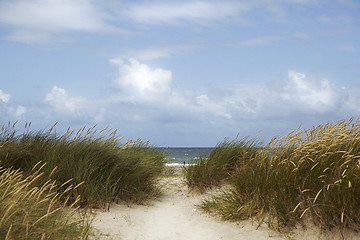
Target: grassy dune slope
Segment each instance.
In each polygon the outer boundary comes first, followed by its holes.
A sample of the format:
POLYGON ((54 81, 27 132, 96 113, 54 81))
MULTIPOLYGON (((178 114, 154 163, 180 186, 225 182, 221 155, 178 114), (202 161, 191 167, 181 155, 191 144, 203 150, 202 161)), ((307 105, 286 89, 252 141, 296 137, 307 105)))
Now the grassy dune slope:
POLYGON ((360 122, 351 119, 340 121, 334 124, 330 123, 303 130, 293 131, 283 137, 275 136, 266 146, 256 145, 254 152, 254 141, 250 142, 236 141, 220 144, 216 150, 219 157, 215 158, 211 154, 208 159, 204 160, 193 166, 189 166, 187 172, 187 181, 190 186, 203 188, 209 173, 216 172, 222 172, 232 187, 232 191, 204 202, 202 206, 203 209, 217 214, 228 220, 237 220, 255 217, 269 223, 273 228, 280 229, 294 226, 306 217, 325 229, 330 229, 334 228, 360 230, 360 122), (194 179, 204 175, 197 186, 194 179), (198 171, 204 171, 201 175, 198 171), (230 162, 231 166, 226 166, 230 162))
MULTIPOLYGON (((63 223, 64 218, 62 214, 69 206, 74 207, 90 208, 99 207, 103 208, 108 207, 110 202, 121 201, 140 203, 159 194, 157 182, 165 164, 165 154, 140 139, 134 141, 130 140, 123 143, 116 136, 116 132, 109 129, 97 130, 95 126, 90 128, 83 128, 76 132, 69 129, 65 134, 61 135, 54 132, 53 128, 47 131, 32 132, 26 124, 24 133, 19 133, 15 130, 16 126, 10 124, 0 127, 0 202, 2 202, 0 212, 0 233, 1 239, 12 239, 18 235, 23 237, 18 239, 53 239, 53 233, 62 236, 56 229, 67 232, 68 224, 76 236, 83 237, 84 227, 78 231, 79 225, 63 223), (33 171, 41 165, 41 171, 33 171)), ((73 236, 68 238, 66 233, 62 239, 77 239, 73 236)))

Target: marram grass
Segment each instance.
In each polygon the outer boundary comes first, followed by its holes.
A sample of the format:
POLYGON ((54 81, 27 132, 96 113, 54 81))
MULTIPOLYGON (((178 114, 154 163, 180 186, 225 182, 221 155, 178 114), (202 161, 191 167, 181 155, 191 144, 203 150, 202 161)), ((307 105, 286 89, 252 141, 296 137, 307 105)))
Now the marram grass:
MULTIPOLYGON (((135 141, 131 140, 122 143, 120 138, 116 137, 116 131, 106 128, 99 131, 96 126, 88 128, 84 127, 76 132, 70 129, 63 135, 57 134, 53 128, 47 131, 31 132, 27 124, 24 133, 20 134, 15 130, 15 125, 8 124, 0 127, 0 166, 20 169, 26 176, 39 160, 46 164, 43 169, 46 178, 51 175, 51 179, 55 180, 59 186, 69 181, 74 185, 79 185, 70 196, 69 202, 77 201, 77 196, 82 195, 79 204, 83 207, 103 207, 114 201, 123 201, 142 202, 159 193, 156 185, 157 178, 161 173, 164 166, 164 153, 148 145, 150 144, 139 139, 135 141)), ((65 187, 59 187, 58 191, 63 191, 65 187)))
POLYGON ((60 201, 62 197, 66 198, 75 188, 70 185, 66 185, 67 189, 63 192, 58 192, 55 190, 56 186, 55 181, 48 180, 43 184, 38 184, 38 182, 43 176, 40 165, 36 165, 26 178, 19 170, 8 169, 0 167, 0 239, 22 239, 37 239, 86 239, 89 232, 89 222, 84 218, 74 217, 75 206, 78 201, 76 201, 71 205, 66 207, 66 201, 60 201), (68 209, 73 209, 72 213, 68 209))
POLYGON ((263 144, 255 139, 246 139, 248 138, 240 139, 236 138, 235 140, 230 141, 226 139, 217 145, 212 152, 208 156, 204 156, 194 162, 194 164, 190 165, 185 168, 185 177, 188 186, 194 189, 197 189, 203 192, 207 189, 220 185, 223 181, 228 180, 238 166, 251 159, 261 146, 263 144))
POLYGON ((280 230, 287 227, 292 227, 299 223, 305 218, 326 229, 345 229, 360 230, 360 122, 352 118, 348 120, 342 120, 334 124, 329 123, 308 129, 293 131, 283 137, 276 136, 265 146, 257 149, 256 153, 249 158, 239 156, 234 166, 235 170, 228 171, 228 178, 232 188, 230 192, 206 201, 200 206, 205 210, 217 214, 228 220, 238 220, 250 218, 255 218, 268 222, 271 227, 280 230))

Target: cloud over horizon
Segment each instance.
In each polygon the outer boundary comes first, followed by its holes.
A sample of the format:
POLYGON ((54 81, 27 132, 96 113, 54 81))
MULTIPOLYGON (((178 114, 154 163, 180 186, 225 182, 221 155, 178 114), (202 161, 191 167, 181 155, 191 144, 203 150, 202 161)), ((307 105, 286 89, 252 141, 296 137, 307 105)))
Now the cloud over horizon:
MULTIPOLYGON (((246 84, 230 86, 219 86, 210 89, 206 92, 198 93, 191 89, 177 89, 173 81, 171 71, 159 68, 153 69, 147 65, 134 59, 130 59, 126 61, 119 59, 111 59, 110 63, 118 69, 118 77, 113 80, 118 89, 116 93, 110 96, 104 96, 100 98, 88 98, 80 96, 68 96, 66 89, 55 86, 43 97, 44 107, 29 109, 11 102, 10 95, 0 90, 0 100, 4 103, 0 105, 0 110, 12 114, 14 118, 29 114, 33 115, 42 114, 49 121, 55 122, 60 120, 70 123, 84 122, 88 124, 103 123, 117 123, 154 122, 160 124, 180 123, 190 127, 189 131, 195 131, 191 126, 195 123, 217 127, 225 123, 232 126, 249 121, 261 121, 267 119, 292 122, 299 116, 308 116, 329 115, 338 116, 347 115, 352 116, 360 114, 360 98, 356 95, 360 90, 353 89, 337 86, 328 80, 290 70, 286 78, 271 82, 266 85, 252 85, 246 84)), ((252 129, 253 133, 263 128, 258 125, 258 129, 252 129)))

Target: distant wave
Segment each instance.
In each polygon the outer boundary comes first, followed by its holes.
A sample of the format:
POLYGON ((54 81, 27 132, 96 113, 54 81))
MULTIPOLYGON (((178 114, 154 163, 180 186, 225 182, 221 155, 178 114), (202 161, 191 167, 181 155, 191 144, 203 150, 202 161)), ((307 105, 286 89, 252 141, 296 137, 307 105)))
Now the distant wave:
POLYGON ((186 166, 193 165, 195 164, 187 163, 167 163, 164 165, 169 166, 186 166))

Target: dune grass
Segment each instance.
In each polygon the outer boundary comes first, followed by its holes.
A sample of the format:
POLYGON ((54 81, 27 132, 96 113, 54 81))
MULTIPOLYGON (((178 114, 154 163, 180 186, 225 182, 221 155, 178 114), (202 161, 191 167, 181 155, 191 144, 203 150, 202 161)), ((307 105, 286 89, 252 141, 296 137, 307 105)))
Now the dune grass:
POLYGON ((55 191, 56 185, 55 181, 49 180, 42 184, 37 183, 42 177, 43 173, 41 171, 42 166, 38 164, 33 169, 26 178, 19 170, 8 169, 0 167, 0 239, 68 239, 87 239, 90 227, 88 222, 84 217, 80 218, 74 216, 75 206, 79 200, 74 201, 72 205, 65 207, 68 203, 60 198, 67 198, 74 189, 71 185, 65 183, 66 191, 60 192, 55 191), (64 210, 73 208, 72 212, 64 210))
POLYGON ((239 220, 251 218, 256 218, 261 221, 265 221, 273 228, 280 230, 289 227, 293 227, 305 218, 310 220, 324 229, 342 229, 360 230, 360 122, 352 118, 348 120, 342 120, 334 124, 329 123, 308 129, 292 131, 284 137, 276 136, 264 147, 258 148, 256 152, 248 157, 237 156, 232 169, 224 172, 229 174, 228 179, 232 187, 232 191, 214 198, 204 201, 200 208, 219 215, 226 220, 239 220))
POLYGON ((237 139, 231 141, 227 139, 217 145, 211 153, 207 156, 203 156, 185 168, 185 178, 188 186, 194 189, 200 190, 202 192, 215 186, 219 186, 223 181, 227 180, 233 173, 237 167, 245 161, 247 161, 252 158, 257 151, 261 148, 262 143, 254 139, 247 139, 249 138, 237 139))
MULTIPOLYGON (((130 140, 122 143, 120 138, 116 137, 116 130, 109 129, 97 130, 96 126, 88 128, 85 127, 76 132, 69 129, 64 135, 59 135, 52 128, 47 131, 34 132, 29 130, 29 125, 26 125, 24 133, 20 134, 15 129, 15 124, 3 125, 0 131, 0 165, 7 168, 20 169, 26 176, 39 160, 46 164, 43 169, 45 179, 51 175, 51 179, 56 180, 58 187, 69 181, 74 185, 82 184, 70 194, 69 202, 74 202, 79 194, 81 197, 79 204, 83 207, 102 207, 113 201, 128 201, 139 203, 157 194, 158 190, 156 186, 157 176, 161 175, 165 162, 164 153, 152 147, 148 143, 139 139, 135 141, 130 140)), ((60 187, 58 191, 63 191, 65 187, 60 187)))

